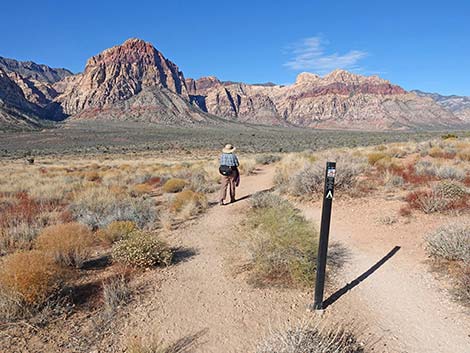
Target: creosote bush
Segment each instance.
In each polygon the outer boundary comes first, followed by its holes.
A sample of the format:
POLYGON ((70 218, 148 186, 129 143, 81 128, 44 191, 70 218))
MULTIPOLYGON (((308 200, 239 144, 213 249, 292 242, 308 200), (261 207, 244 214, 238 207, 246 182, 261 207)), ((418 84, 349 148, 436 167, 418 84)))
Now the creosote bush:
POLYGON ((431 234, 426 237, 426 249, 430 256, 447 260, 461 261, 470 262, 470 225, 446 225, 441 227, 431 234))
POLYGON ((128 265, 138 267, 151 267, 160 265, 167 266, 171 264, 173 254, 167 243, 159 239, 156 235, 149 232, 140 231, 133 232, 127 237, 115 243, 112 250, 112 256, 114 261, 128 265))
POLYGON ((44 304, 48 299, 52 295, 61 289, 65 276, 65 272, 55 263, 54 259, 42 252, 33 249, 33 251, 19 252, 6 256, 2 261, 0 269, 0 316, 8 316, 8 312, 13 316, 28 310, 33 310, 44 304), (2 297, 9 300, 8 304, 13 306, 8 308, 2 307, 5 301, 2 297))
POLYGON ((176 193, 181 191, 185 188, 186 184, 187 184, 185 180, 177 178, 172 178, 165 182, 163 186, 163 191, 166 193, 176 193))
POLYGON ((311 282, 314 276, 318 234, 313 225, 309 222, 288 202, 273 194, 259 194, 253 198, 253 207, 249 210, 244 232, 245 236, 243 243, 250 256, 250 264, 252 268, 252 278, 255 284, 304 285, 311 282))
POLYGON ((81 267, 83 263, 89 256, 91 247, 94 243, 95 239, 88 227, 79 223, 66 223, 47 227, 43 229, 36 240, 36 247, 44 252, 51 254, 59 265, 81 267))

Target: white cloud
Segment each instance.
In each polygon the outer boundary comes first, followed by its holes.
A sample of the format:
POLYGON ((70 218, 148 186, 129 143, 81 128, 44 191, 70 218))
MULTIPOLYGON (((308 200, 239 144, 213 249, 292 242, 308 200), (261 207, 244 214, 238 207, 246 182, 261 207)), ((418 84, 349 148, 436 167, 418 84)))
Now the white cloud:
POLYGON ((334 53, 330 54, 326 53, 324 46, 325 42, 319 36, 313 37, 305 38, 296 44, 290 47, 289 51, 293 57, 283 65, 293 70, 307 70, 322 74, 326 73, 338 68, 352 70, 362 70, 362 68, 358 66, 358 62, 367 56, 367 52, 356 50, 351 50, 344 54, 334 53))

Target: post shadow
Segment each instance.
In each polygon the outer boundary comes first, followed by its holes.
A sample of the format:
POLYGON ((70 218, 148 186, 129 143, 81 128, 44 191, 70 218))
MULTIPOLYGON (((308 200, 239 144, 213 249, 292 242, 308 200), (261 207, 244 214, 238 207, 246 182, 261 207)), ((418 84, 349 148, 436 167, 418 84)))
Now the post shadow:
POLYGON ((398 252, 401 248, 400 246, 396 246, 380 260, 365 272, 351 282, 345 285, 345 286, 329 296, 323 303, 323 310, 334 303, 349 291, 358 285, 372 274, 384 264, 398 252))

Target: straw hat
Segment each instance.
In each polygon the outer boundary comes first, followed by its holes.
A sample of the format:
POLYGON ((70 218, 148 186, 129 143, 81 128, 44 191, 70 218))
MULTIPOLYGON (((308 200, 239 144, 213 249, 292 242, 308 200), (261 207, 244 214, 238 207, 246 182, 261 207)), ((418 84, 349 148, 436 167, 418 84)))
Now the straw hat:
POLYGON ((225 153, 231 153, 235 151, 236 149, 235 147, 230 144, 228 144, 223 148, 222 152, 225 153))

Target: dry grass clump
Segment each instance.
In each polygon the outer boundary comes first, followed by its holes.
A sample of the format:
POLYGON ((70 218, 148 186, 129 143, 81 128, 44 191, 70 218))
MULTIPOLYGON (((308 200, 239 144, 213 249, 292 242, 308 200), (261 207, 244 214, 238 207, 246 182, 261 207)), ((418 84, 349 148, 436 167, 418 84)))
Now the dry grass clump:
POLYGON ((126 237, 138 228, 134 222, 130 221, 112 221, 106 228, 98 230, 96 233, 97 237, 103 241, 108 244, 112 244, 126 237))
POLYGON ((103 283, 103 306, 104 312, 106 316, 111 317, 119 308, 128 303, 131 297, 131 290, 129 286, 129 278, 124 274, 119 274, 107 279, 103 283))
POLYGON ((240 162, 239 171, 241 175, 246 175, 246 176, 254 174, 256 170, 257 166, 257 164, 255 160, 253 159, 241 159, 240 162))
POLYGON ((463 161, 469 162, 470 160, 470 148, 465 148, 467 149, 460 150, 457 154, 457 158, 463 161))
MULTIPOLYGON (((324 187, 325 169, 325 164, 322 162, 316 162, 314 163, 308 163, 298 172, 293 172, 288 182, 287 192, 294 196, 303 197, 310 196, 313 194, 322 192, 324 187)), ((359 177, 364 170, 365 166, 361 158, 355 158, 351 156, 341 156, 337 158, 337 172, 335 180, 335 189, 341 191, 350 192, 354 192, 359 177)))
POLYGON ((173 254, 167 243, 159 239, 156 235, 149 232, 141 231, 135 231, 125 238, 115 243, 112 249, 112 256, 114 261, 128 265, 138 267, 150 267, 162 265, 167 266, 171 264, 173 254))
POLYGON ((189 190, 185 190, 175 195, 170 204, 170 208, 172 212, 178 213, 184 211, 189 212, 189 215, 194 215, 203 211, 208 206, 208 202, 206 196, 200 193, 189 190))
POLYGON ((133 198, 127 195, 118 195, 110 193, 107 188, 92 188, 76 195, 69 207, 72 214, 77 221, 87 225, 94 229, 98 228, 102 228, 115 221, 132 221, 142 228, 155 222, 157 218, 157 213, 154 203, 151 199, 133 198))
POLYGON ((41 231, 36 240, 36 247, 44 252, 50 253, 58 264, 66 266, 74 266, 80 268, 85 260, 90 256, 90 247, 94 244, 95 240, 94 236, 87 226, 75 222, 73 223, 60 224, 47 227, 41 231))
POLYGON ((266 155, 261 155, 257 156, 255 160, 257 164, 266 165, 272 164, 280 161, 281 159, 282 158, 278 155, 268 154, 266 155))
POLYGON ((166 193, 175 193, 179 192, 183 190, 187 184, 185 180, 178 178, 172 178, 165 182, 163 186, 163 191, 166 193))
POLYGON ((364 348, 362 344, 358 342, 353 334, 341 328, 332 329, 320 328, 312 325, 304 324, 300 324, 281 331, 275 331, 257 347, 256 353, 349 353, 360 353, 364 352, 364 348))
POLYGON ((65 276, 65 272, 55 263, 54 259, 40 251, 32 250, 34 251, 20 252, 6 256, 2 261, 0 269, 0 319, 10 320, 30 310, 34 310, 44 304, 48 299, 52 295, 61 289, 65 276))
POLYGON ((369 153, 367 157, 368 159, 368 163, 371 165, 375 165, 379 160, 384 159, 390 159, 390 157, 387 153, 381 152, 371 152, 373 153, 369 153))
POLYGON ((303 217, 290 203, 281 200, 279 196, 273 195, 261 195, 255 196, 253 202, 256 207, 252 207, 249 211, 245 225, 243 244, 250 256, 251 277, 255 284, 299 285, 306 285, 314 279, 318 234, 314 226, 303 217))
POLYGON ((470 225, 446 225, 441 227, 431 234, 426 237, 426 249, 431 256, 447 260, 470 262, 470 225))

